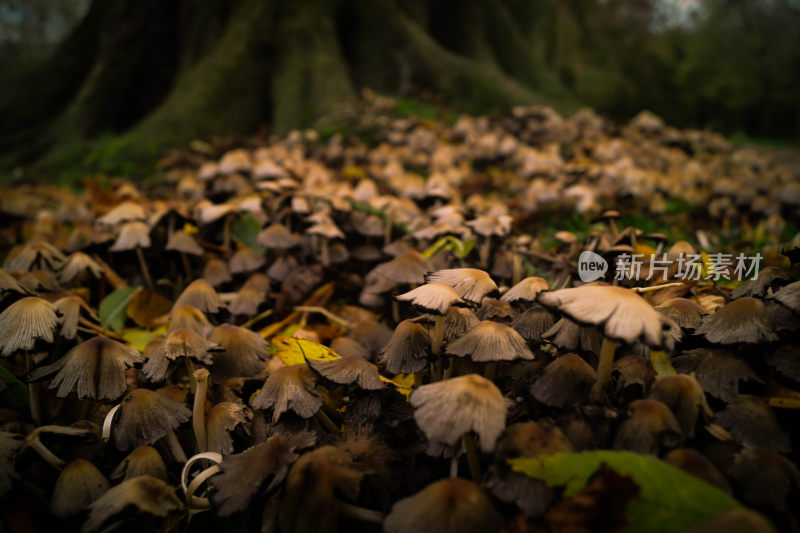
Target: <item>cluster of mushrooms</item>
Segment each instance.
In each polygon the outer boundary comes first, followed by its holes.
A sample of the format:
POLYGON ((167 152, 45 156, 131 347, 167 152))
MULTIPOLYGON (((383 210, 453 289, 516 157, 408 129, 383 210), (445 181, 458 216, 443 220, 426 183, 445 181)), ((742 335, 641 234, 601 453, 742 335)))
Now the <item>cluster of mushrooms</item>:
POLYGON ((6 253, 0 276, 0 395, 0 521, 13 532, 54 526, 84 531, 196 529, 275 532, 384 531, 391 533, 562 530, 550 513, 567 502, 558 489, 511 469, 508 459, 601 449, 625 450, 655 456, 733 495, 743 506, 697 526, 697 531, 742 530, 763 532, 798 529, 797 411, 800 381, 800 285, 796 269, 779 250, 798 245, 799 236, 785 236, 800 214, 800 181, 751 150, 734 150, 717 134, 672 129, 649 112, 616 129, 589 110, 565 119, 546 107, 517 108, 505 119, 463 116, 452 125, 412 118, 391 118, 382 99, 372 100, 360 120, 377 134, 372 145, 335 135, 323 143, 313 130, 246 144, 211 158, 206 144, 169 155, 160 166, 162 182, 148 190, 118 179, 106 189, 89 180, 81 193, 40 186, 2 190, 0 240, 6 253), (741 249, 766 258, 757 278, 737 284, 681 278, 674 268, 639 280, 614 279, 614 259, 625 253, 657 253, 676 263, 680 254, 717 251, 718 237, 735 226, 742 236, 741 249), (693 233, 694 244, 620 225, 631 210, 662 216, 675 201, 698 207, 702 216, 675 219, 693 233), (577 256, 588 249, 608 259, 611 268, 603 280, 583 284, 577 276, 577 256), (588 235, 542 233, 544 226, 575 215, 592 227, 588 235), (764 249, 747 249, 757 236, 764 249))

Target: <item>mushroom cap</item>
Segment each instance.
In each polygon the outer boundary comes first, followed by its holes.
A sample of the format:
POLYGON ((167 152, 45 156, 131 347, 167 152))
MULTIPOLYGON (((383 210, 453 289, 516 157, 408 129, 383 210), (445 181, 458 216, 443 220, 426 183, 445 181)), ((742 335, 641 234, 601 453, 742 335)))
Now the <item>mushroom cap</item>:
POLYGON ((517 303, 528 304, 534 302, 538 294, 543 291, 548 291, 550 288, 549 283, 543 278, 536 276, 531 276, 525 278, 509 289, 501 298, 501 300, 512 304, 517 303))
POLYGON ((392 374, 419 372, 426 366, 428 357, 431 352, 431 343, 429 334, 424 327, 409 320, 403 320, 396 327, 389 342, 381 350, 381 363, 385 365, 388 372, 392 374))
POLYGON ((475 233, 483 237, 489 237, 493 236, 502 237, 510 233, 513 217, 506 215, 495 216, 493 215, 481 215, 473 220, 466 222, 466 226, 470 227, 475 233))
POLYGON ((761 380, 747 362, 729 350, 716 348, 698 348, 683 353, 672 359, 673 365, 680 374, 693 374, 706 393, 727 402, 739 394, 739 381, 761 382, 761 380))
POLYGON ((175 251, 191 255, 199 256, 203 254, 203 250, 200 246, 190 234, 184 231, 175 231, 170 236, 165 246, 165 250, 175 251))
POLYGON ((115 400, 125 393, 126 389, 125 371, 136 363, 144 361, 144 357, 134 348, 111 339, 97 336, 81 343, 74 347, 55 363, 40 368, 31 373, 31 381, 53 373, 58 372, 49 385, 49 389, 57 389, 56 396, 63 398, 75 391, 79 399, 115 400))
POLYGON ((545 367, 541 374, 529 388, 531 393, 537 401, 553 407, 562 408, 575 405, 585 400, 596 378, 595 370, 578 355, 571 353, 567 353, 556 358, 545 367))
POLYGON ((90 513, 81 530, 84 533, 91 533, 98 530, 111 519, 131 507, 135 508, 138 512, 161 518, 166 518, 170 515, 179 512, 184 506, 175 493, 174 489, 162 480, 148 476, 140 476, 125 481, 111 488, 102 496, 93 502, 89 507, 90 513))
POLYGON ((53 492, 51 503, 51 512, 57 517, 67 517, 78 513, 87 507, 110 488, 109 482, 93 463, 84 459, 77 458, 66 466, 57 479, 53 492))
POLYGON ((623 341, 630 344, 638 340, 655 347, 663 346, 665 342, 665 332, 670 327, 668 321, 646 301, 628 288, 591 283, 578 287, 540 293, 536 299, 539 303, 566 315, 580 323, 601 326, 604 335, 611 339, 623 341))
POLYGON ((394 257, 392 260, 380 264, 375 267, 374 272, 396 283, 416 284, 420 284, 424 283, 425 275, 430 269, 430 265, 428 261, 422 254, 417 251, 412 249, 394 257))
POLYGON ((622 449, 644 454, 660 455, 661 450, 674 448, 682 444, 683 437, 679 423, 668 407, 660 401, 646 399, 632 401, 628 409, 627 417, 618 428, 612 445, 613 449, 622 449))
POLYGON ((186 286, 186 287, 175 302, 170 315, 171 320, 174 312, 177 307, 187 305, 194 307, 204 313, 214 314, 225 308, 224 304, 217 293, 211 285, 203 279, 198 279, 186 286))
POLYGON ((768 266, 758 271, 758 276, 743 283, 734 289, 731 294, 731 299, 737 299, 745 296, 754 297, 765 297, 770 289, 775 289, 791 280, 791 275, 786 271, 778 267, 772 266, 768 266))
POLYGON ((506 459, 522 457, 535 457, 562 452, 570 453, 574 451, 572 444, 558 426, 543 420, 536 422, 531 421, 512 424, 506 430, 498 443, 496 453, 499 458, 506 459))
POLYGON ((782 453, 789 453, 792 449, 789 436, 781 427, 773 411, 765 401, 755 396, 741 394, 729 400, 727 407, 716 415, 715 422, 729 431, 736 441, 746 447, 756 447, 769 449, 782 453))
POLYGON ((734 465, 728 469, 729 476, 735 481, 739 489, 739 496, 743 502, 759 508, 785 513, 795 507, 789 499, 790 494, 795 493, 800 485, 800 474, 795 464, 788 459, 771 450, 760 448, 745 447, 734 459, 734 465))
POLYGON ((674 321, 679 327, 687 329, 697 329, 702 323, 705 312, 703 308, 693 300, 679 297, 666 300, 654 309, 662 313, 668 318, 674 321))
POLYGON ((112 423, 112 434, 114 442, 117 448, 123 451, 138 446, 151 443, 165 436, 191 417, 191 411, 183 404, 151 390, 139 388, 128 393, 122 401, 112 423))
POLYGON ((283 482, 291 465, 299 457, 294 452, 296 448, 308 446, 314 443, 314 435, 304 432, 291 437, 280 435, 271 436, 266 442, 255 445, 241 453, 226 456, 220 464, 220 473, 212 478, 210 482, 214 489, 211 498, 221 516, 228 516, 247 509, 251 501, 260 491, 263 485, 268 481, 267 491, 283 482))
POLYGON ((343 384, 356 384, 361 388, 365 390, 379 390, 385 387, 380 378, 378 368, 367 360, 358 356, 345 356, 334 360, 324 361, 310 360, 309 365, 316 371, 326 378, 336 383, 343 384))
POLYGON ((483 298, 491 293, 496 293, 499 289, 487 272, 478 269, 468 268, 457 268, 440 270, 426 275, 425 280, 428 284, 438 283, 442 283, 453 287, 458 295, 465 300, 475 304, 479 304, 483 298))
POLYGON ((411 394, 410 401, 416 409, 414 415, 416 422, 429 439, 453 445, 466 433, 473 430, 478 434, 481 448, 486 452, 492 451, 499 436, 505 427, 506 409, 505 400, 499 389, 490 381, 475 373, 421 386, 411 394))
POLYGON ((647 398, 660 401, 669 407, 680 424, 683 435, 689 439, 693 438, 698 420, 707 419, 712 415, 702 388, 694 377, 682 374, 657 377, 647 398))
POLYGON ((435 314, 444 315, 450 306, 455 305, 462 305, 465 303, 452 286, 441 283, 427 283, 410 291, 395 297, 398 301, 408 301, 414 306, 435 314))
POLYGON ((68 256, 65 261, 59 274, 59 278, 62 283, 67 283, 71 282, 84 272, 88 273, 95 278, 100 278, 106 270, 93 259, 83 252, 77 251, 68 256))
POLYGON ((233 300, 229 303, 228 308, 232 315, 252 316, 258 313, 259 306, 266 301, 266 295, 262 292, 250 287, 243 286, 236 294, 233 300))
POLYGON ((212 353, 224 351, 222 347, 208 340, 192 330, 187 328, 176 328, 167 333, 156 350, 142 367, 143 374, 152 382, 160 382, 166 378, 170 362, 180 358, 191 358, 208 365, 212 365, 212 353))
POLYGON ((471 309, 462 307, 452 306, 447 310, 445 315, 444 336, 444 341, 449 342, 465 334, 479 324, 480 320, 471 309))
POLYGON ((446 353, 463 357, 469 355, 474 362, 510 361, 518 359, 531 360, 535 358, 522 337, 512 328, 496 322, 484 320, 461 337, 447 345, 446 353))
POLYGON ((677 448, 667 453, 663 459, 668 463, 711 484, 716 486, 725 492, 731 494, 731 487, 726 477, 715 467, 713 463, 698 451, 692 448, 677 448))
POLYGON ((266 380, 264 385, 259 393, 252 401, 251 405, 257 409, 264 409, 273 408, 272 422, 277 422, 282 413, 290 409, 303 418, 311 418, 321 407, 324 401, 321 395, 315 388, 316 380, 310 368, 305 363, 281 368, 272 372, 266 380))
POLYGON ((114 226, 131 221, 143 221, 147 219, 147 215, 145 210, 140 204, 130 201, 126 201, 116 206, 110 210, 104 215, 95 220, 97 223, 105 225, 114 226))
POLYGON ((528 343, 541 343, 543 339, 543 334, 555 325, 555 320, 552 314, 545 308, 538 306, 532 306, 515 318, 512 322, 511 327, 517 331, 528 343))
POLYGON ((365 359, 371 359, 371 352, 359 342, 354 339, 347 337, 337 337, 331 342, 330 347, 335 353, 342 357, 349 356, 356 356, 365 359))
POLYGON ((170 318, 168 332, 178 329, 183 328, 189 329, 202 336, 207 336, 213 328, 213 326, 202 311, 191 305, 174 305, 170 314, 170 318))
POLYGON ((206 263, 203 270, 202 277, 207 282, 213 287, 217 287, 232 280, 232 276, 228 270, 228 266, 226 262, 216 258, 211 258, 206 263))
POLYGON ((118 479, 122 478, 123 481, 145 475, 160 479, 164 481, 168 481, 167 469, 162 457, 156 449, 147 445, 142 445, 133 449, 120 463, 110 475, 111 479, 118 479))
POLYGON ((701 326, 696 332, 704 335, 707 340, 714 343, 724 344, 773 342, 778 340, 778 336, 773 331, 774 327, 762 301, 751 297, 742 297, 729 303, 712 314, 705 317, 701 326))
POLYGON ((36 268, 54 271, 60 268, 65 260, 64 254, 57 248, 48 242, 42 241, 32 241, 20 247, 15 247, 9 254, 4 265, 4 269, 9 272, 14 270, 31 271, 36 268))
POLYGON ((89 313, 92 318, 99 322, 99 320, 81 297, 72 295, 74 296, 66 296, 55 301, 53 305, 56 309, 57 313, 61 316, 61 327, 59 333, 66 339, 73 339, 76 337, 80 313, 82 309, 89 313))
POLYGON ((773 297, 777 301, 786 307, 796 312, 800 312, 800 281, 796 281, 785 286, 776 292, 773 297))
POLYGON ((208 413, 206 419, 206 423, 208 446, 208 451, 219 453, 226 456, 234 451, 233 440, 230 434, 237 426, 247 424, 251 417, 251 412, 242 404, 234 402, 222 402, 213 406, 208 413))
POLYGON ((59 320, 56 313, 56 309, 52 304, 40 298, 31 296, 18 300, 9 306, 0 313, 0 355, 5 356, 11 355, 20 350, 30 350, 34 347, 36 340, 40 339, 48 343, 53 343, 54 335, 59 320))
POLYGON ((208 336, 208 340, 223 347, 225 351, 214 355, 214 363, 210 370, 215 383, 219 383, 227 379, 235 377, 253 377, 264 370, 264 362, 269 356, 269 343, 257 333, 246 328, 227 324, 223 324, 213 329, 208 336))
POLYGON ((151 242, 149 234, 151 229, 145 222, 139 221, 131 221, 123 224, 120 229, 115 242, 109 249, 109 251, 116 252, 133 250, 137 248, 150 248, 151 242))
POLYGON ((299 244, 297 240, 287 228, 282 223, 274 223, 263 229, 258 235, 256 239, 257 243, 262 245, 269 249, 273 249, 286 250, 296 246, 299 244))
POLYGON ((502 518, 495 508, 486 492, 474 482, 459 478, 446 478, 432 483, 413 495, 396 502, 384 523, 384 530, 388 533, 416 533, 420 532, 461 533, 478 533, 499 531, 502 523, 502 518))
POLYGON ((235 274, 251 272, 259 269, 266 264, 266 259, 263 254, 252 248, 245 246, 241 246, 229 260, 228 267, 231 274, 235 274))
POLYGON ((327 239, 342 239, 346 238, 344 234, 332 221, 328 220, 314 224, 307 229, 305 233, 312 235, 318 235, 327 239))

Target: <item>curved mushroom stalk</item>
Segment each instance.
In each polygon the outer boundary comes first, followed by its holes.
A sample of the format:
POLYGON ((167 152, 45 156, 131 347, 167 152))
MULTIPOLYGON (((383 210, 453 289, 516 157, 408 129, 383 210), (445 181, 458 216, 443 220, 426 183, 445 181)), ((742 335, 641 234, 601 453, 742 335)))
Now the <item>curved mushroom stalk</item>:
POLYGON ((192 424, 196 440, 197 452, 200 453, 207 451, 207 436, 205 418, 205 406, 207 393, 209 373, 207 369, 201 368, 193 372, 193 378, 196 383, 196 390, 193 403, 192 424))

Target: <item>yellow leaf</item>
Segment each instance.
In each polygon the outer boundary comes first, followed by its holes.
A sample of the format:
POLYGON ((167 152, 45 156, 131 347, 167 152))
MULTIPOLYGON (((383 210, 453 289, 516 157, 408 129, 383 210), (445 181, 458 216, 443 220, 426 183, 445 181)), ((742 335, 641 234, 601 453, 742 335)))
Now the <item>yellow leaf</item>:
POLYGON ((380 374, 380 379, 384 382, 392 385, 408 400, 410 395, 413 391, 413 386, 415 379, 414 374, 399 374, 391 379, 380 374))
POLYGON ((706 277, 710 276, 713 272, 714 264, 707 253, 705 251, 701 251, 700 254, 702 259, 701 270, 702 276, 706 277))
POLYGON ((346 166, 342 171, 343 177, 353 179, 365 179, 367 176, 365 171, 362 167, 354 166, 346 166))
POLYGON ((163 326, 154 330, 141 329, 137 328, 131 328, 121 331, 123 338, 135 349, 141 352, 143 352, 147 344, 156 336, 166 332, 166 326, 163 326))
POLYGON ((279 357, 284 364, 288 366, 305 363, 306 359, 313 360, 328 361, 340 358, 334 351, 324 345, 303 339, 299 339, 291 337, 280 336, 271 340, 271 351, 272 355, 279 357))
MULTIPOLYGON (((645 262, 649 262, 651 256, 656 256, 656 249, 644 243, 637 242, 635 248, 635 254, 643 254, 645 262)), ((660 259, 659 257, 655 259, 660 259)))
POLYGON ((184 232, 189 235, 193 235, 198 233, 199 229, 195 226, 189 223, 185 223, 183 227, 183 232, 184 232))

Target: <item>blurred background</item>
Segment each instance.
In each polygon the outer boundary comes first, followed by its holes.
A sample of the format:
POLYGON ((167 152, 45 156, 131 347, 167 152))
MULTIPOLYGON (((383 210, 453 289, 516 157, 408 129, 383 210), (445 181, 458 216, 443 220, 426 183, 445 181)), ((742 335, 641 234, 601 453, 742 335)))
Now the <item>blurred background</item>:
POLYGON ((0 174, 6 179, 42 175, 69 175, 70 171, 146 174, 170 148, 217 136, 265 135, 302 127, 342 130, 357 112, 360 95, 365 88, 394 98, 398 112, 446 117, 462 112, 500 114, 516 104, 545 104, 568 116, 585 105, 621 123, 646 108, 678 128, 710 128, 742 142, 797 143, 800 138, 800 0, 376 0, 0 0, 0 174))

